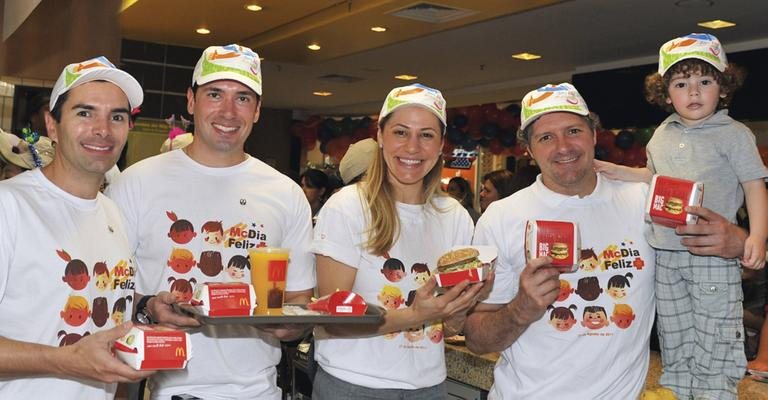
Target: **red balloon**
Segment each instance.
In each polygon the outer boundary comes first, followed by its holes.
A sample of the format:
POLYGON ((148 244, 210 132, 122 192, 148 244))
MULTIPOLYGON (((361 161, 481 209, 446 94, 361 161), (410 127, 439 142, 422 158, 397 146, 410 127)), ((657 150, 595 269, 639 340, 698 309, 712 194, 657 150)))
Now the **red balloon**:
POLYGON ((629 150, 625 151, 624 155, 623 164, 627 166, 634 167, 640 167, 640 160, 645 149, 637 148, 632 148, 629 150))
POLYGON ((301 131, 300 136, 303 140, 305 139, 309 141, 313 141, 313 142, 317 140, 317 129, 316 129, 309 127, 303 127, 301 131))
POLYGON ((514 157, 518 158, 521 157, 526 154, 526 149, 518 144, 510 148, 511 149, 511 153, 514 157))
POLYGON ((367 129, 363 128, 358 128, 353 131, 353 135, 352 135, 354 142, 365 139, 369 137, 369 132, 367 129))
POLYGON ((484 117, 484 122, 497 122, 499 115, 499 110, 496 105, 497 104, 491 103, 480 105, 482 113, 484 117))
POLYGON ((612 134, 612 132, 603 130, 597 132, 597 141, 596 146, 602 147, 606 149, 610 149, 615 148, 615 135, 612 134))
POLYGON ((514 115, 510 113, 505 111, 499 112, 497 122, 502 129, 507 130, 511 128, 515 125, 516 120, 514 115))
POLYGON ((491 139, 489 144, 489 148, 492 154, 498 155, 502 153, 504 149, 504 147, 498 137, 491 139))
POLYGON ((609 151, 608 158, 609 161, 614 163, 617 164, 622 164, 624 160, 625 155, 623 150, 620 149, 615 147, 611 147, 609 151))
POLYGON ((484 116, 480 105, 475 105, 467 108, 467 111, 466 115, 469 120, 469 125, 474 124, 482 124, 484 116))

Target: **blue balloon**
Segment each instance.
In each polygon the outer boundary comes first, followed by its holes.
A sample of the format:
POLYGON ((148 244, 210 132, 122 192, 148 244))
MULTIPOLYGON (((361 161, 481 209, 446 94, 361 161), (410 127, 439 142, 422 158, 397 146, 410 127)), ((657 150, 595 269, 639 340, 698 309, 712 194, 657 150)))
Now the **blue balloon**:
POLYGON ((632 146, 635 140, 634 136, 632 132, 627 130, 622 130, 616 135, 614 145, 622 150, 629 150, 632 146))
POLYGON ((459 128, 463 128, 467 126, 469 119, 466 115, 461 114, 457 114, 453 119, 452 124, 459 128))
POLYGON ((462 130, 455 126, 452 125, 448 127, 446 135, 447 139, 451 144, 456 145, 461 144, 464 134, 462 130))
POLYGON ((492 139, 496 137, 499 133, 501 129, 498 124, 494 123, 485 123, 487 124, 483 124, 481 128, 481 132, 484 138, 488 139, 492 139))
POLYGON ((599 146, 596 146, 594 151, 594 155, 596 159, 604 161, 607 161, 609 157, 609 151, 603 147, 599 146))

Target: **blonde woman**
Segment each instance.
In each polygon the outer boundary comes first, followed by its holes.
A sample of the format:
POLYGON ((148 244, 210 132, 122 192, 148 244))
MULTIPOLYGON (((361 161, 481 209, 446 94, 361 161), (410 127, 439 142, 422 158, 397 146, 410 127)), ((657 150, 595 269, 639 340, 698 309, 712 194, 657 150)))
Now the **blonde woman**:
POLYGON ((320 367, 313 385, 313 399, 444 399, 446 394, 443 382, 446 377, 443 336, 452 335, 462 330, 467 311, 478 301, 483 285, 464 282, 448 290, 442 296, 435 296, 435 278, 418 279, 411 266, 424 263, 432 270, 441 253, 454 245, 470 243, 474 224, 465 208, 440 190, 441 156, 445 130, 445 101, 439 91, 418 84, 393 89, 387 97, 379 117, 378 150, 362 182, 345 187, 331 197, 320 212, 314 235, 313 249, 317 257, 318 290, 322 296, 339 289, 356 291, 370 303, 387 308, 383 324, 376 326, 328 326, 316 333, 316 359, 320 367), (425 327, 430 329, 430 335, 412 333, 425 331, 425 327))

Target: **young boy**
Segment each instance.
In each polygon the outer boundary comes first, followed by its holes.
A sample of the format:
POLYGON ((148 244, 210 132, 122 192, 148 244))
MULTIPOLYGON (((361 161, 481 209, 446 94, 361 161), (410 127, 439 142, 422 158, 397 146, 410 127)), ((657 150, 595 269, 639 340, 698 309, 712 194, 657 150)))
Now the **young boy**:
MULTIPOLYGON (((716 37, 708 34, 692 34, 666 42, 660 49, 659 70, 646 78, 646 99, 674 113, 660 124, 647 146, 648 158, 647 168, 636 169, 595 161, 595 170, 611 178, 650 182, 653 173, 704 182, 704 206, 734 220, 745 194, 752 229, 746 241, 741 265, 759 270, 765 263, 765 247, 768 234, 768 197, 763 181, 768 173, 758 154, 753 133, 746 126, 728 117, 726 107, 743 81, 743 73, 736 67, 728 65, 725 53, 716 37)), ((656 248, 656 293, 659 331, 663 364, 661 385, 674 391, 679 398, 736 399, 736 387, 745 370, 742 298, 739 262, 735 259, 695 256, 687 251, 674 229, 653 224, 648 234, 649 243, 656 248)))

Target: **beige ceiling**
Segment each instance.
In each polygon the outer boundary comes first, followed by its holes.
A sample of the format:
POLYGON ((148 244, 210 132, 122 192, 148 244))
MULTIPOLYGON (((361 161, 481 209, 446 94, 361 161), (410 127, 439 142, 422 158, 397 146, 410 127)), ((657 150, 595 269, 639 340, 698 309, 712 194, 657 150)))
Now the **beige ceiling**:
POLYGON ((263 58, 265 107, 297 109, 326 114, 374 113, 388 90, 404 83, 393 78, 395 74, 406 73, 420 76, 418 81, 442 89, 450 106, 518 100, 527 91, 544 83, 569 80, 574 73, 653 63, 660 44, 675 36, 702 31, 715 33, 730 51, 768 47, 768 31, 765 27, 768 1, 746 0, 429 0, 149 0, 123 1, 128 7, 119 14, 123 38, 203 48, 215 44, 239 43, 254 48, 263 58), (436 23, 407 19, 391 15, 394 11, 427 2, 432 4, 470 11, 469 15, 452 21, 436 23), (716 18, 734 20, 738 27, 715 31, 696 26, 696 22, 716 18), (509 56, 522 51, 543 54, 543 59, 529 62, 514 60, 509 56), (254 13, 243 8, 246 3, 256 3, 265 9, 254 13), (315 53, 305 47, 310 42, 318 42, 323 48, 315 53), (353 82, 324 78, 330 75, 358 78, 353 82), (210 35, 197 35, 194 30, 203 26, 211 30, 210 35), (320 90, 333 92, 333 96, 317 97, 311 93, 320 90), (370 27, 378 25, 388 27, 385 33, 371 32, 370 27))

